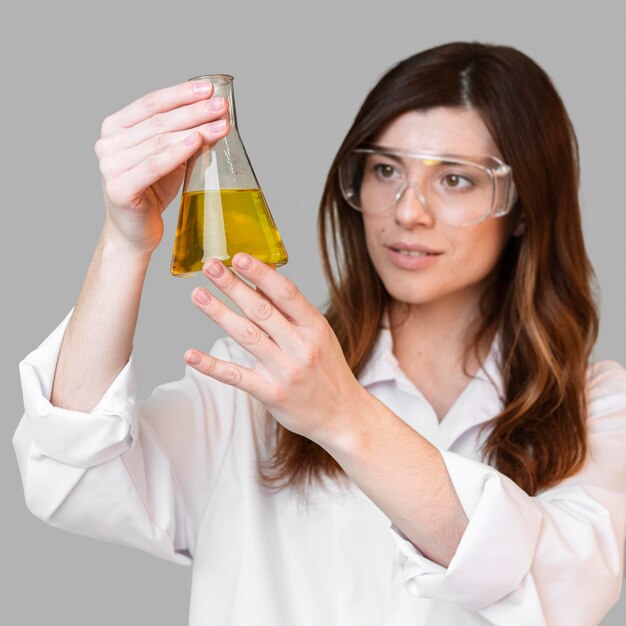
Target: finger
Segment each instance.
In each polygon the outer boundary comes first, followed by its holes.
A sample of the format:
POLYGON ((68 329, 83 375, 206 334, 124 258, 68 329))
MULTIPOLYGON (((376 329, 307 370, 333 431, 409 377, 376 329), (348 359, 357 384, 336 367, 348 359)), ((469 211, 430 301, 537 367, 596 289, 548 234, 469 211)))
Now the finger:
POLYGON ((160 137, 167 133, 178 131, 188 131, 204 124, 218 120, 226 117, 228 113, 228 102, 222 96, 185 106, 163 113, 157 114, 139 123, 133 127, 100 140, 99 150, 100 154, 108 154, 140 144, 147 140, 161 141, 160 137))
MULTIPOLYGON (((181 142, 191 134, 188 130, 179 132, 156 135, 140 144, 101 158, 99 163, 101 172, 105 174, 122 173, 138 165, 151 156, 166 149, 170 148, 181 142)), ((215 144, 224 136, 221 120, 197 127, 193 130, 202 134, 202 143, 210 145, 215 144)))
POLYGON ((221 382, 238 388, 260 399, 263 390, 267 385, 262 376, 259 372, 238 365, 230 362, 223 361, 205 353, 195 349, 189 350, 185 353, 185 361, 192 367, 201 373, 211 377, 221 382))
MULTIPOLYGON (((190 159, 200 146, 200 135, 195 131, 184 140, 161 152, 152 155, 136 166, 117 176, 114 184, 116 196, 126 198, 142 193, 153 184, 190 159)), ((228 129, 228 122, 222 134, 227 135, 228 129)))
POLYGON ((259 327, 249 319, 244 318, 233 311, 217 298, 213 297, 206 289, 198 288, 192 292, 192 300, 203 313, 219 326, 242 347, 254 356, 270 370, 284 367, 283 353, 273 340, 266 335, 259 327))
POLYGON ((321 315, 317 309, 308 301, 292 281, 286 277, 271 269, 265 264, 252 256, 242 253, 237 253, 233 258, 233 267, 265 294, 281 312, 297 325, 303 327, 311 327, 319 323, 321 315))
POLYGON ((229 299, 235 303, 248 319, 265 332, 283 351, 288 353, 301 350, 303 346, 302 338, 297 335, 293 326, 272 303, 262 296, 254 289, 246 284, 233 272, 229 270, 218 259, 212 259, 203 266, 203 272, 229 299))
MULTIPOLYGON (((273 303, 270 297, 259 287, 255 285, 252 285, 256 292, 263 296, 265 298, 269 301, 273 303)), ((275 270, 276 268, 276 264, 266 264, 270 269, 275 270)), ((287 316, 286 317, 287 319, 291 319, 287 316)), ((284 311, 282 315, 285 315, 284 311)))
POLYGON ((213 94, 214 88, 210 80, 199 80, 195 81, 189 81, 151 92, 137 99, 119 111, 107 117, 102 124, 102 137, 108 136, 124 128, 128 128, 157 114, 209 97, 213 94))

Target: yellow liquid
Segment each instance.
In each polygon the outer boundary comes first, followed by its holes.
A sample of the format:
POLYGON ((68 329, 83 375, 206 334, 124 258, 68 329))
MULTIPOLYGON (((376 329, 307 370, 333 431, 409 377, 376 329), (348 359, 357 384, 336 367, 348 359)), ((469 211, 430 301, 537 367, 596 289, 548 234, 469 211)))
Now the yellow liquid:
POLYGON ((187 192, 182 196, 171 266, 171 273, 176 276, 188 275, 202 270, 203 264, 210 258, 219 258, 228 266, 232 265, 232 257, 238 252, 245 252, 268 264, 282 265, 287 262, 288 256, 261 189, 225 189, 221 190, 187 192))

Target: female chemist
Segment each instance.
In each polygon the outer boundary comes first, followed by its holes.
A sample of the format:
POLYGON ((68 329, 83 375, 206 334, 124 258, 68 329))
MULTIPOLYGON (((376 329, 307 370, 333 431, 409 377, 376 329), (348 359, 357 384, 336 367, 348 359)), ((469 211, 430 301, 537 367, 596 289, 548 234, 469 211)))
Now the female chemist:
POLYGON ((329 308, 322 315, 285 276, 247 254, 233 255, 234 272, 215 259, 204 264, 204 275, 244 313, 236 313, 202 287, 192 290, 193 303, 228 335, 207 352, 188 349, 183 379, 157 387, 148 399, 137 401, 132 347, 146 268, 163 235, 162 213, 179 191, 186 162, 202 143, 213 144, 229 132, 226 103, 212 96, 212 84, 191 81, 148 94, 105 119, 96 149, 103 178, 106 216, 102 234, 77 303, 60 326, 20 364, 26 411, 13 437, 29 510, 47 523, 77 533, 130 545, 177 563, 194 565, 189 624, 243 626, 451 626, 466 625, 595 626, 620 596, 626 528, 626 370, 614 361, 589 362, 599 327, 592 271, 581 232, 577 143, 567 112, 548 75, 529 58, 511 47, 455 42, 418 53, 394 66, 369 93, 331 165, 320 204, 319 229, 323 265, 330 288, 329 308))

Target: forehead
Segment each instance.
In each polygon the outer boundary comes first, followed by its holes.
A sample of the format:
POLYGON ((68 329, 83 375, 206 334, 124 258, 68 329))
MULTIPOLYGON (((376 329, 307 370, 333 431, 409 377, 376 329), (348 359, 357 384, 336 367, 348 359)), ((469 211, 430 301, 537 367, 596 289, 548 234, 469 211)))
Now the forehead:
POLYGON ((407 111, 393 120, 375 137, 374 142, 381 145, 412 151, 420 150, 441 153, 478 156, 490 155, 502 158, 491 135, 479 114, 475 110, 446 107, 439 107, 421 111, 407 111))

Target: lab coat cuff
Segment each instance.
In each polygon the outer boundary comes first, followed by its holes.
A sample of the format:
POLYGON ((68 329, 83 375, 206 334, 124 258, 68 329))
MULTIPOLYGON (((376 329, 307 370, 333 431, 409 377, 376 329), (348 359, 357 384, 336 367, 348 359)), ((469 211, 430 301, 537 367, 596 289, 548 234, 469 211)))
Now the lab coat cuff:
POLYGON ((541 512, 535 502, 511 480, 490 466, 446 450, 439 449, 459 499, 469 521, 455 553, 447 568, 430 560, 418 549, 392 523, 391 528, 396 547, 396 564, 401 571, 405 588, 413 596, 450 601, 470 611, 478 611, 498 601, 516 589, 530 570, 539 537, 542 520, 541 512))
POLYGON ((85 468, 107 462, 131 448, 137 436, 137 412, 136 408, 137 380, 134 360, 132 356, 107 389, 95 407, 89 413, 52 406, 50 400, 55 371, 64 334, 74 309, 72 309, 58 327, 33 351, 19 365, 26 419, 32 431, 33 442, 40 453, 65 464, 85 468))

